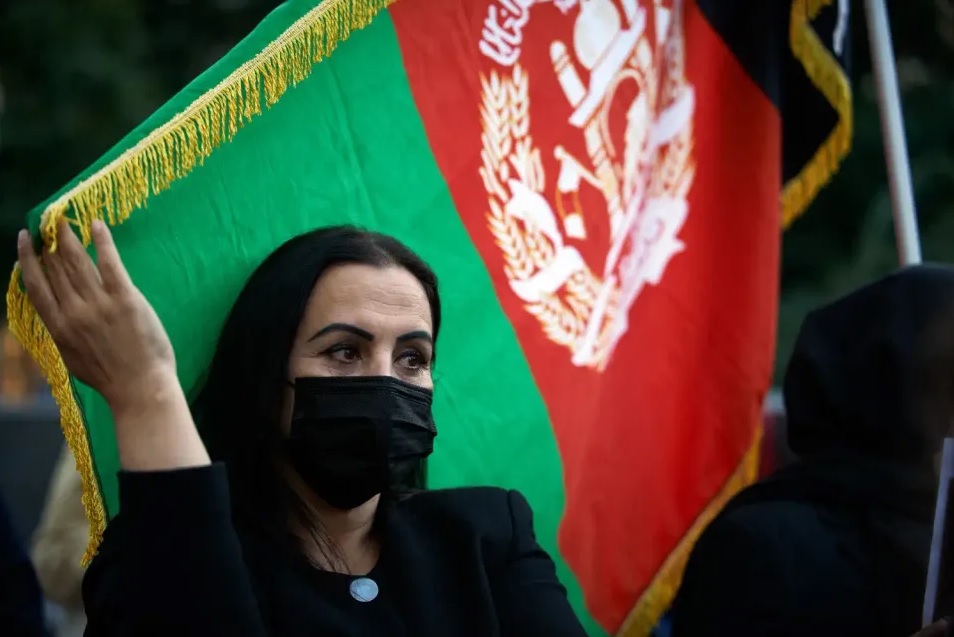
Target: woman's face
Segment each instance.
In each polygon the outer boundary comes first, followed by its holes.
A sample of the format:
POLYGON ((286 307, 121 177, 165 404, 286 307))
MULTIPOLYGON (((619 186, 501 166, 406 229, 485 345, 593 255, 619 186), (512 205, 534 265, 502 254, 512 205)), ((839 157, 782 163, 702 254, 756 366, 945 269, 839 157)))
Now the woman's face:
MULTIPOLYGON (((365 265, 348 264, 331 268, 324 273, 313 290, 293 344, 288 365, 290 380, 311 376, 390 376, 428 389, 432 388, 431 362, 433 355, 433 327, 429 303, 422 286, 411 273, 400 267, 379 268, 365 265)), ((289 425, 293 390, 287 392, 283 423, 286 429, 289 425)))

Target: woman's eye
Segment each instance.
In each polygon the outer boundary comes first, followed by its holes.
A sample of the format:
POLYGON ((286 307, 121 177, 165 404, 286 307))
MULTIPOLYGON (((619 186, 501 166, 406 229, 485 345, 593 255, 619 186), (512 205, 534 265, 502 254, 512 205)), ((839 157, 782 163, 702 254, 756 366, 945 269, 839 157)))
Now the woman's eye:
POLYGON ((402 355, 402 361, 406 367, 413 370, 417 370, 426 368, 429 362, 426 357, 419 352, 415 351, 409 351, 402 355))
POLYGON ((351 363, 356 361, 360 358, 358 350, 356 348, 349 346, 337 346, 328 350, 326 354, 330 355, 336 361, 344 363, 351 363))

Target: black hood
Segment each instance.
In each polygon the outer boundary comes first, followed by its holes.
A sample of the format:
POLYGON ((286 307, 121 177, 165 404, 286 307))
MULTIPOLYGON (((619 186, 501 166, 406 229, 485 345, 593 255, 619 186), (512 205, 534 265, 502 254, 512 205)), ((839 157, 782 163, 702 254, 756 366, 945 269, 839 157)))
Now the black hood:
POLYGON ((803 457, 843 450, 895 462, 924 465, 939 451, 954 412, 954 267, 937 265, 923 265, 904 268, 810 313, 803 324, 783 380, 789 444, 794 452, 803 457))

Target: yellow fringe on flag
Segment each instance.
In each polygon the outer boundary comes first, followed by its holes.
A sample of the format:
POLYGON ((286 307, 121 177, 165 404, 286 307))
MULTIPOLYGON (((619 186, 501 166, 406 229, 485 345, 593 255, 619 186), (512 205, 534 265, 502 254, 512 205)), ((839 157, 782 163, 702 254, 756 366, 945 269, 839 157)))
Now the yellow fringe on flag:
MULTIPOLYGON (((173 118, 48 205, 41 215, 40 232, 45 245, 56 250, 56 229, 64 218, 77 227, 84 246, 91 242, 91 223, 99 218, 114 226, 126 220, 134 210, 145 206, 148 198, 169 188, 173 182, 186 176, 223 144, 229 142, 246 123, 277 102, 287 89, 308 77, 314 65, 326 58, 355 30, 368 26, 377 14, 397 0, 325 0, 296 21, 264 49, 173 118)), ((90 541, 82 562, 85 567, 94 556, 106 526, 106 512, 93 464, 88 436, 68 371, 51 337, 21 286, 19 265, 14 267, 7 293, 8 324, 11 332, 38 364, 60 409, 62 430, 74 457, 83 483, 83 503, 90 526, 90 541)))
POLYGON ((734 495, 754 481, 758 474, 760 452, 763 430, 761 426, 756 429, 753 441, 736 468, 715 497, 709 502, 659 568, 655 576, 626 618, 617 633, 617 637, 645 637, 651 634, 660 619, 670 606, 681 583, 684 570, 693 546, 703 531, 734 495))
POLYGON ((800 216, 837 170, 850 149, 853 132, 852 92, 849 79, 836 59, 821 41, 810 23, 823 8, 831 4, 833 0, 792 0, 789 32, 790 46, 795 57, 799 60, 812 83, 822 94, 837 113, 838 121, 828 137, 796 177, 792 178, 784 185, 782 193, 782 224, 785 229, 800 216))
POLYGON ((82 501, 90 529, 90 540, 81 562, 85 567, 92 558, 106 525, 106 513, 92 461, 89 442, 80 410, 74 396, 70 377, 59 352, 20 285, 20 267, 15 265, 7 293, 7 318, 10 331, 21 345, 30 353, 50 386, 52 395, 60 410, 61 426, 67 443, 74 457, 82 483, 82 501))

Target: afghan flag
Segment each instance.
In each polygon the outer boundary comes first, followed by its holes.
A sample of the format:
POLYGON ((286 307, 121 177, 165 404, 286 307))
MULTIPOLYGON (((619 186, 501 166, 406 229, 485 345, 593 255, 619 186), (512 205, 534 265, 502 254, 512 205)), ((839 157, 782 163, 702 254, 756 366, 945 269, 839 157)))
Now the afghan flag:
MULTIPOLYGON (((440 275, 445 316, 434 408, 440 434, 428 471, 431 488, 487 483, 522 490, 534 507, 539 541, 554 556, 575 607, 593 634, 646 635, 673 598, 691 543, 723 503, 756 475, 761 403, 772 373, 782 221, 803 210, 849 148, 851 94, 837 55, 847 2, 707 0, 293 0, 277 8, 248 37, 27 219, 34 235, 52 243, 58 220, 69 219, 87 243, 93 218, 108 220, 131 277, 154 306, 175 345, 181 383, 189 396, 196 396, 227 312, 253 269, 283 241, 318 226, 351 223, 393 235, 421 254, 440 275)), ((43 369, 61 409, 63 429, 83 478, 94 552, 107 520, 116 514, 118 460, 110 413, 98 393, 71 377, 13 272, 7 299, 10 327, 43 369)))

